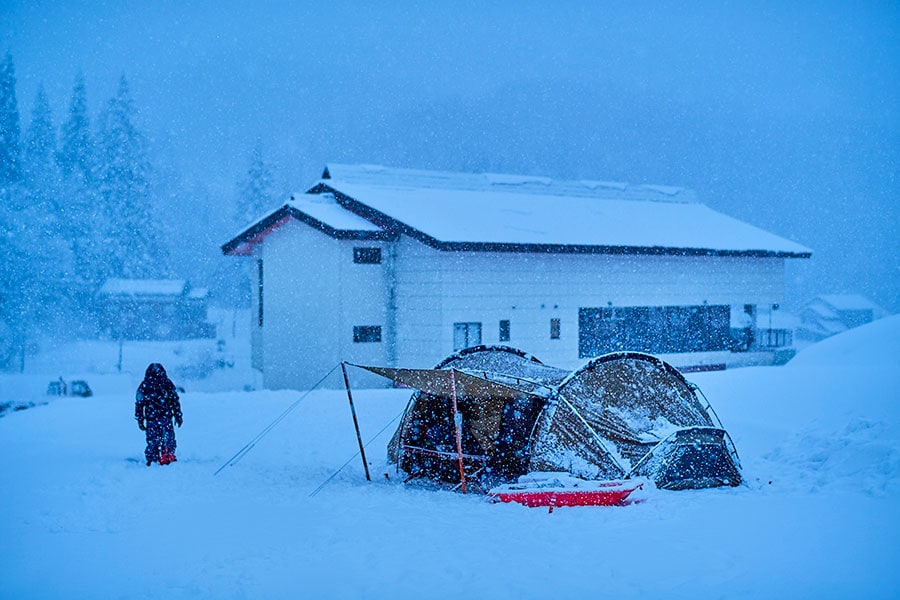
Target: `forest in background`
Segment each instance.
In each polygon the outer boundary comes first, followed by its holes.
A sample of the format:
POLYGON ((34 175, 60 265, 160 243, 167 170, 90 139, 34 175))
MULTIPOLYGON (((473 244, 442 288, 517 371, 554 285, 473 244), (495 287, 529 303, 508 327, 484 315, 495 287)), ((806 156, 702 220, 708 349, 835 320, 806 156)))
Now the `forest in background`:
POLYGON ((264 161, 258 145, 248 153, 249 166, 242 178, 236 178, 235 203, 224 204, 206 234, 193 228, 186 229, 174 205, 194 204, 182 178, 158 162, 156 149, 138 124, 138 111, 125 74, 119 79, 117 91, 95 115, 90 109, 84 75, 77 73, 64 122, 53 123, 51 105, 43 86, 39 87, 28 118, 20 115, 14 59, 8 52, 0 65, 0 262, 0 328, 7 344, 18 345, 37 334, 64 338, 96 335, 92 298, 108 278, 149 279, 197 279, 201 284, 214 281, 216 270, 234 274, 213 292, 220 301, 240 304, 238 261, 218 257, 218 245, 209 239, 198 245, 193 241, 212 235, 224 236, 269 210, 275 197, 271 167, 264 161))

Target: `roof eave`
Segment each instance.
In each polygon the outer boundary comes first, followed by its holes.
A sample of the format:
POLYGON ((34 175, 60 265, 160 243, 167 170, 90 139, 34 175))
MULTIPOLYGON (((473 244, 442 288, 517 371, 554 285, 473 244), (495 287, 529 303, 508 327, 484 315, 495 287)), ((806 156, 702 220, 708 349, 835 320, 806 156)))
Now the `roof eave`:
POLYGON ((232 256, 247 255, 251 254, 253 247, 259 243, 265 236, 288 220, 292 218, 304 223, 332 238, 342 240, 358 240, 391 241, 396 240, 396 234, 383 230, 373 231, 336 229, 290 205, 286 204, 280 208, 254 224, 234 238, 221 246, 223 254, 232 256))
POLYGON ((311 194, 332 193, 338 203, 346 209, 395 235, 404 234, 416 239, 433 248, 444 251, 457 252, 494 252, 519 253, 641 255, 698 256, 719 256, 765 258, 811 258, 811 251, 790 251, 759 249, 736 250, 722 249, 628 246, 604 245, 548 244, 493 243, 489 242, 452 242, 442 241, 370 207, 364 203, 341 192, 327 183, 321 181, 305 192, 311 194))
POLYGON ((687 248, 652 246, 582 245, 572 244, 527 244, 505 243, 453 242, 436 241, 432 246, 440 250, 451 251, 544 253, 553 254, 601 254, 626 255, 708 256, 719 256, 765 258, 811 258, 811 252, 797 252, 757 249, 738 250, 702 248, 687 248))
POLYGON ((345 194, 325 183, 320 182, 306 192, 312 194, 331 193, 343 208, 369 221, 395 236, 404 234, 414 238, 431 247, 441 249, 441 242, 423 232, 370 207, 364 203, 345 194))

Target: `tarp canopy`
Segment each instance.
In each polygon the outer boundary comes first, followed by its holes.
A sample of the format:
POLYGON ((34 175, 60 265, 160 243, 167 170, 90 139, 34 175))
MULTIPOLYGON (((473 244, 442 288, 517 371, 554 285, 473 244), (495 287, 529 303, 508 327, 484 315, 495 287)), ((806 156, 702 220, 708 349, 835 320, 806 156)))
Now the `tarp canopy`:
POLYGON ((479 374, 455 369, 419 369, 393 368, 353 365, 407 386, 435 396, 450 397, 455 393, 459 398, 485 398, 489 397, 499 400, 513 400, 525 396, 542 397, 533 391, 534 386, 529 382, 508 378, 508 384, 489 379, 486 373, 479 374), (519 386, 513 388, 518 382, 519 386))

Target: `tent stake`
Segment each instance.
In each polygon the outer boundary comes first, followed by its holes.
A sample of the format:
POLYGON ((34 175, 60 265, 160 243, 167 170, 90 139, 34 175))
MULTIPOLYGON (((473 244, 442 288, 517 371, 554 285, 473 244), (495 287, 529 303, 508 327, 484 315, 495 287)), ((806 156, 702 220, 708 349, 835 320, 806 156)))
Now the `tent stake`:
POLYGON ((454 420, 456 442, 458 457, 460 477, 460 483, 463 494, 466 494, 466 481, 464 469, 462 448, 461 439, 461 432, 462 416, 458 409, 455 376, 455 370, 451 368, 452 400, 453 404, 454 420))
POLYGON ((363 444, 351 392, 346 367, 346 363, 342 360, 341 365, 342 371, 351 411, 354 426, 367 481, 371 481, 363 444))

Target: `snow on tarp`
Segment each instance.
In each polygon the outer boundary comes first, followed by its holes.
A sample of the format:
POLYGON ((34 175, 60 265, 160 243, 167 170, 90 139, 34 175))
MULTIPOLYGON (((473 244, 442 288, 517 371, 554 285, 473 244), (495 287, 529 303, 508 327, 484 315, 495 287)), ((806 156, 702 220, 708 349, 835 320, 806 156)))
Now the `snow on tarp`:
POLYGON ((567 371, 544 364, 534 356, 511 347, 482 345, 455 352, 436 365, 435 369, 443 369, 452 368, 465 370, 472 373, 481 373, 483 377, 496 379, 501 375, 520 379, 518 386, 525 386, 532 382, 534 387, 556 385, 568 375, 567 371))

